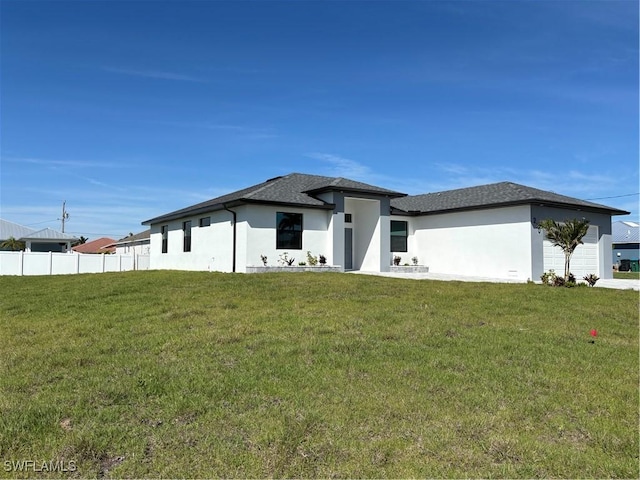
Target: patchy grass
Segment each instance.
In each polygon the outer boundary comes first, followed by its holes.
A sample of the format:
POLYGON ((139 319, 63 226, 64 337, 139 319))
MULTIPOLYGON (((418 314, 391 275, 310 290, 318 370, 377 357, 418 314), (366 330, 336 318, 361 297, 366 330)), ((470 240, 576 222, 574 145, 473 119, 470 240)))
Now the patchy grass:
POLYGON ((55 277, 0 277, 0 458, 10 462, 74 462, 75 472, 20 470, 3 464, 0 475, 7 477, 378 477, 636 478, 638 474, 638 292, 618 290, 404 280, 344 274, 278 274, 244 275, 153 271, 55 277), (594 344, 588 332, 598 329, 594 344))

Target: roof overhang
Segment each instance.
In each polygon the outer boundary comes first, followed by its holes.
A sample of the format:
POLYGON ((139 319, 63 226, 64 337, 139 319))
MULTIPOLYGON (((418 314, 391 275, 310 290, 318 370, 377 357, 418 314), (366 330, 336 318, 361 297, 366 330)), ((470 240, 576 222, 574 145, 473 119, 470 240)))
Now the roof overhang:
POLYGON ((180 211, 150 219, 142 222, 142 225, 150 225, 204 214, 229 209, 240 206, 249 204, 256 205, 267 205, 280 206, 292 208, 317 209, 324 210, 333 210, 336 204, 327 203, 315 205, 287 202, 267 201, 263 200, 245 199, 241 199, 232 201, 189 210, 190 211, 180 211))
POLYGON ((579 205, 575 205, 564 203, 535 200, 525 200, 521 201, 515 201, 480 205, 468 206, 457 208, 439 209, 427 211, 405 211, 392 206, 391 211, 391 215, 414 216, 422 216, 480 210, 502 208, 512 206, 529 205, 556 208, 568 210, 589 212, 613 215, 627 215, 631 213, 623 210, 608 208, 601 208, 579 205))

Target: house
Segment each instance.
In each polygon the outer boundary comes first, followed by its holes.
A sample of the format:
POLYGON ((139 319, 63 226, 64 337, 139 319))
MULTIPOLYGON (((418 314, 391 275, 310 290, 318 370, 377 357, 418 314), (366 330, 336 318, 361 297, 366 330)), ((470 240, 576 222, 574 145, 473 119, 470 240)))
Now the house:
POLYGON ((117 254, 127 254, 148 255, 150 250, 150 228, 137 234, 132 234, 112 243, 107 247, 114 247, 117 254))
POLYGON ((640 224, 628 221, 617 221, 612 223, 613 264, 621 270, 628 270, 633 267, 637 270, 640 251, 640 224))
POLYGON ((77 253, 92 254, 108 254, 115 253, 116 249, 113 245, 115 241, 114 239, 106 237, 101 237, 101 238, 91 241, 72 247, 72 250, 77 253))
POLYGON ((611 278, 611 216, 629 213, 617 209, 509 182, 413 196, 344 178, 292 173, 204 202, 144 221, 150 228, 150 269, 210 270, 245 273, 248 266, 262 265, 261 256, 266 256, 270 265, 276 265, 279 257, 286 252, 290 256, 305 261, 307 251, 326 256, 327 263, 348 270, 379 272, 388 271, 395 256, 400 256, 403 264, 415 257, 432 272, 524 280, 537 278, 548 269, 563 270, 564 256, 560 248, 552 246, 538 226, 539 221, 550 218, 560 221, 570 218, 584 218, 590 221, 589 233, 573 255, 572 270, 576 277, 592 272, 603 278, 611 278))
POLYGON ((72 235, 64 233, 48 228, 37 230, 32 229, 15 223, 0 219, 0 242, 4 242, 10 238, 12 238, 25 243, 25 251, 30 252, 68 252, 71 248, 71 244, 79 240, 72 235))

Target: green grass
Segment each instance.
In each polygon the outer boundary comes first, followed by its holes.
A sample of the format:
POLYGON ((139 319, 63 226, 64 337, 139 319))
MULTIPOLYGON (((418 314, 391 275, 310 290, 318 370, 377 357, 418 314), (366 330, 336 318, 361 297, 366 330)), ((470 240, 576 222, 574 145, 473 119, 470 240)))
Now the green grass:
POLYGON ((613 277, 616 279, 622 279, 639 280, 640 278, 640 272, 613 272, 613 277))
POLYGON ((276 274, 244 275, 155 271, 55 277, 0 277, 0 458, 5 461, 76 462, 76 472, 17 471, 0 464, 0 477, 199 477, 329 477, 638 478, 638 412, 638 293, 620 290, 404 280, 344 274, 276 274), (589 332, 594 328, 599 332, 593 344, 589 332))

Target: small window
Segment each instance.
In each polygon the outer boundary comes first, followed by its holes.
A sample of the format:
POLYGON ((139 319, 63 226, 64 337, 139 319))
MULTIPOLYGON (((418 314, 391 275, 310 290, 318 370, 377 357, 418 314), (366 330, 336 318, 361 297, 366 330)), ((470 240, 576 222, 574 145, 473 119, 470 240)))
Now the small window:
POLYGON ((395 221, 391 220, 391 252, 407 252, 408 223, 409 222, 403 221, 395 221))
POLYGON ((205 227, 210 226, 210 217, 201 217, 199 221, 199 226, 201 227, 205 227))
POLYGON ((344 219, 345 223, 352 223, 352 214, 348 213, 345 213, 344 219))
POLYGON ((186 252, 190 252, 191 250, 191 221, 186 221, 184 222, 183 223, 183 251, 186 252))
POLYGON ((162 249, 162 253, 167 253, 168 249, 168 225, 164 225, 162 226, 161 227, 162 249))
POLYGON ((303 231, 302 214, 295 213, 277 212, 277 223, 276 227, 277 233, 277 249, 302 249, 302 233, 303 231))

